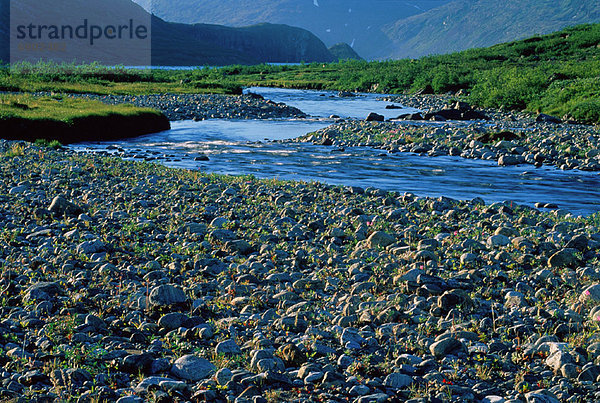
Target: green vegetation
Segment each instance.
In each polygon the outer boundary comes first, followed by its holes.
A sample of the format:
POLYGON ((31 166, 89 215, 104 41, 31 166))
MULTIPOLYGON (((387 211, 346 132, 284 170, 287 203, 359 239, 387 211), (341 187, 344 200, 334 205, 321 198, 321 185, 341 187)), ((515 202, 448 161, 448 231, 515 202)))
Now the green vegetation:
POLYGON ((478 106, 548 113, 590 123, 600 123, 600 24, 578 26, 545 36, 447 55, 382 62, 349 61, 327 64, 232 66, 181 71, 147 70, 130 70, 122 68, 107 68, 96 65, 85 66, 21 65, 11 70, 5 69, 0 73, 0 89, 11 91, 93 92, 103 94, 143 94, 161 92, 202 92, 239 93, 242 86, 272 86, 292 88, 322 89, 387 93, 413 93, 423 89, 436 93, 457 92, 461 90, 468 95, 468 100, 478 106))
POLYGON ((201 80, 192 80, 193 74, 189 71, 176 71, 127 69, 121 66, 113 67, 108 67, 97 64, 82 65, 46 63, 39 62, 35 64, 24 62, 0 69, 0 91, 80 93, 130 95, 152 94, 157 92, 180 93, 198 93, 237 94, 241 93, 241 88, 238 84, 220 80, 220 75, 200 74, 201 80))
POLYGON ((127 131, 131 130, 138 135, 168 129, 169 125, 168 120, 159 112, 149 109, 135 107, 131 105, 107 105, 101 102, 60 96, 46 97, 39 97, 29 94, 2 94, 0 98, 0 127, 4 138, 21 139, 38 142, 43 145, 55 148, 60 146, 59 141, 65 143, 89 139, 114 138, 125 135, 130 136, 134 135, 127 131), (44 139, 38 139, 43 135, 44 139))

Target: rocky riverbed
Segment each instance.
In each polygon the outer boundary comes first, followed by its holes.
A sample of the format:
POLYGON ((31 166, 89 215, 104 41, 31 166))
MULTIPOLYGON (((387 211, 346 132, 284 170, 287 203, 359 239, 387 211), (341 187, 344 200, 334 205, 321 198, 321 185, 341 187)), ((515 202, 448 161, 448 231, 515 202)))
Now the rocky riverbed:
POLYGON ((377 190, 212 175, 38 147, 30 144, 0 141, 0 227, 0 400, 25 398, 34 401, 218 401, 255 402, 275 401, 370 402, 397 401, 575 402, 600 400, 600 286, 598 217, 575 218, 562 211, 545 213, 508 202, 485 206, 479 199, 463 202, 442 197, 434 199, 377 190))
POLYGON ((195 94, 158 94, 133 96, 127 95, 105 95, 83 94, 74 94, 70 96, 82 97, 98 100, 108 104, 132 104, 139 107, 146 107, 160 110, 170 121, 183 120, 229 119, 269 119, 292 118, 306 118, 305 114, 296 108, 288 106, 282 103, 276 103, 254 94, 240 95, 221 95, 215 94, 211 95, 195 94))
MULTIPOLYGON (((563 169, 577 169, 589 171, 600 171, 600 133, 597 127, 586 125, 548 122, 552 118, 543 115, 537 118, 523 113, 512 113, 487 110, 483 112, 490 120, 451 121, 445 122, 429 122, 406 120, 396 120, 389 122, 342 120, 326 128, 299 138, 293 141, 309 141, 320 144, 339 146, 368 146, 381 148, 393 152, 409 152, 431 156, 449 155, 475 159, 496 160, 499 165, 509 165, 528 164, 537 166, 550 165, 563 169)), ((443 109, 444 98, 413 98, 397 100, 409 106, 429 111, 443 109)), ((452 110, 453 105, 446 105, 446 111, 452 110)))

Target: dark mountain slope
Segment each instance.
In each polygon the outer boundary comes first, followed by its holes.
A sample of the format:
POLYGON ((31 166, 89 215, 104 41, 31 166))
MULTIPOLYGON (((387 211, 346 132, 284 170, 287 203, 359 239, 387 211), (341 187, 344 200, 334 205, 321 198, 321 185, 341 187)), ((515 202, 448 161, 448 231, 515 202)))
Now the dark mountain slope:
MULTIPOLYGON (((38 8, 33 0, 14 0, 13 6, 17 5, 32 15, 31 20, 48 21, 48 18, 64 23, 60 18, 66 16, 66 21, 70 22, 69 17, 73 15, 78 24, 83 18, 89 18, 91 25, 97 16, 101 16, 101 21, 120 21, 124 16, 135 15, 152 22, 152 65, 208 65, 253 64, 268 62, 326 62, 334 60, 327 48, 316 36, 306 30, 285 25, 266 24, 237 28, 204 24, 189 25, 166 22, 156 16, 151 18, 141 7, 130 0, 107 0, 92 4, 83 0, 60 0, 60 9, 56 4, 38 8), (40 13, 45 19, 37 18, 35 13, 40 13)), ((0 0, 0 40, 4 34, 5 40, 0 43, 0 59, 8 60, 9 50, 8 36, 9 22, 9 0, 0 0)))
POLYGON ((455 0, 436 9, 401 20, 387 27, 384 31, 394 43, 394 50, 391 54, 391 58, 416 57, 431 54, 439 54, 479 47, 489 46, 497 43, 521 39, 532 35, 549 33, 569 26, 600 21, 600 2, 596 0, 507 0, 503 1, 491 0, 455 0))
POLYGON ((233 0, 134 0, 159 17, 169 21, 184 23, 200 23, 219 24, 231 26, 243 26, 266 22, 296 26, 309 30, 330 46, 342 42, 352 44, 357 53, 368 59, 387 56, 392 49, 387 49, 392 43, 382 31, 382 27, 402 19, 448 3, 451 0, 233 0))

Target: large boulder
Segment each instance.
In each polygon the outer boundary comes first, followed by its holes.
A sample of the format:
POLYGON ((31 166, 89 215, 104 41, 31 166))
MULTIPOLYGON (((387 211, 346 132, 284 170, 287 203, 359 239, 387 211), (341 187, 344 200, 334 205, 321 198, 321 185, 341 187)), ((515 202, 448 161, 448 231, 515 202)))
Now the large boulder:
POLYGON ((186 355, 176 360, 171 370, 171 374, 181 379, 188 381, 197 382, 206 378, 216 371, 216 367, 209 361, 203 358, 198 357, 194 355, 186 355))
POLYGON ((373 112, 372 113, 371 112, 365 120, 370 122, 373 121, 383 122, 385 119, 386 118, 382 115, 373 112))
POLYGON ((150 305, 153 307, 160 307, 176 305, 184 303, 188 300, 185 294, 182 289, 174 285, 166 284, 154 288, 150 291, 149 298, 150 305))

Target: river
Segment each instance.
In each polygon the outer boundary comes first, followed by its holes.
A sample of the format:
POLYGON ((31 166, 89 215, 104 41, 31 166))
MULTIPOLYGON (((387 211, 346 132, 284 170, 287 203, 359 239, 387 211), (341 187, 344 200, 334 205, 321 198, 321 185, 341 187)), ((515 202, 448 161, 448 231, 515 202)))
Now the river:
POLYGON ((338 97, 336 93, 327 92, 261 88, 251 88, 247 90, 262 95, 268 99, 297 107, 315 118, 304 120, 216 120, 172 122, 172 129, 164 132, 120 141, 73 144, 72 148, 79 151, 105 152, 120 155, 127 159, 155 161, 171 167, 198 169, 205 172, 308 181, 314 180, 332 184, 372 187, 403 192, 411 192, 421 196, 446 196, 458 199, 483 198, 487 203, 510 200, 520 204, 532 205, 537 202, 552 203, 577 215, 586 215, 600 210, 600 175, 592 172, 563 171, 550 167, 535 168, 529 165, 506 167, 499 167, 495 161, 471 160, 458 157, 425 157, 407 153, 389 154, 380 150, 363 147, 341 149, 304 143, 282 143, 272 141, 294 138, 327 126, 333 122, 328 117, 332 115, 363 119, 372 111, 391 117, 413 110, 386 110, 385 106, 390 103, 377 100, 380 95, 365 94, 357 97, 338 97))

